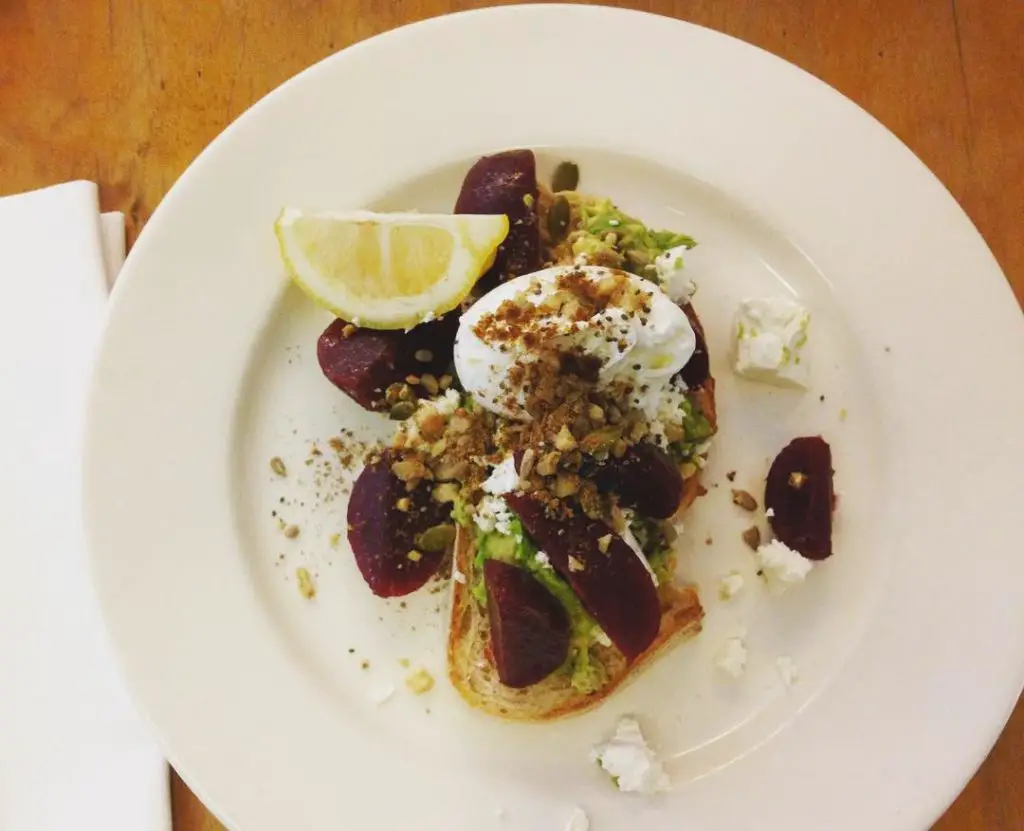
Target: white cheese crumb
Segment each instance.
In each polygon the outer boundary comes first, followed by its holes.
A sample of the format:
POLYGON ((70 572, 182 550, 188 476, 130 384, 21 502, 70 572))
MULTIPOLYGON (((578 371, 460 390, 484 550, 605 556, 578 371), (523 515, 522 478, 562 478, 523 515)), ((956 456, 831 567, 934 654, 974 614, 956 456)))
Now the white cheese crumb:
POLYGON ((570 817, 565 831, 589 831, 590 825, 588 816, 581 808, 575 807, 570 817))
POLYGON ((738 571, 733 571, 721 578, 719 585, 719 597, 723 600, 728 600, 736 596, 742 589, 745 583, 743 576, 738 571))
POLYGON ((599 627, 595 626, 591 634, 594 642, 603 646, 608 647, 612 647, 612 642, 604 630, 599 627))
POLYGON ((742 300, 737 310, 734 329, 735 347, 734 371, 741 377, 773 385, 806 389, 808 374, 808 360, 803 350, 807 342, 807 331, 811 315, 803 306, 784 296, 742 300))
POLYGON ((765 514, 767 518, 771 518, 775 516, 775 512, 773 508, 768 508, 765 514))
POLYGON ((787 688, 790 687, 799 680, 799 674, 798 669, 793 659, 787 656, 780 656, 776 661, 776 668, 780 677, 787 688))
POLYGON ((781 593, 794 584, 803 582, 813 566, 813 562, 807 559, 778 540, 773 540, 758 547, 755 556, 760 569, 770 589, 777 593, 781 593))
POLYGON ((745 632, 743 634, 726 639, 721 648, 715 661, 717 667, 734 678, 740 677, 745 671, 748 653, 745 641, 745 632))
POLYGON ((461 396, 456 390, 448 389, 444 394, 432 402, 435 409, 443 416, 451 416, 461 403, 461 396))
POLYGON ((508 535, 512 534, 511 524, 513 517, 504 499, 499 496, 488 495, 483 497, 477 506, 474 515, 474 520, 477 526, 484 532, 496 531, 508 535))
POLYGON ((517 488, 519 477, 516 471, 514 457, 510 456, 493 468, 487 480, 484 481, 481 487, 486 493, 499 496, 512 492, 517 488))
POLYGON ((462 584, 466 584, 467 580, 466 576, 462 572, 455 568, 452 573, 452 579, 456 582, 462 584))
POLYGON ((535 556, 536 562, 544 568, 551 569, 552 567, 548 555, 543 550, 538 550, 535 556))
POLYGON ((667 251, 655 259, 654 264, 659 281, 664 292, 674 301, 678 303, 687 303, 696 292, 697 286, 689 277, 684 267, 683 257, 689 252, 686 246, 678 246, 667 251))
POLYGON ((669 786, 669 779, 656 755, 647 744, 635 719, 624 717, 618 722, 614 736, 607 742, 595 747, 590 756, 612 777, 620 791, 650 794, 667 790, 669 786))

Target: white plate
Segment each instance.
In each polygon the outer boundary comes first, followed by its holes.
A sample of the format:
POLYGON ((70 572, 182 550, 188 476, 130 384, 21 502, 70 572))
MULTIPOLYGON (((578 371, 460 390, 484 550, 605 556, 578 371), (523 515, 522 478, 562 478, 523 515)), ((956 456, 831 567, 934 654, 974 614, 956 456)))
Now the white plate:
POLYGON ((217 814, 242 831, 315 828, 560 829, 576 803, 590 812, 594 829, 920 829, 942 812, 989 749, 1018 695, 1024 673, 1024 560, 1019 553, 1019 471, 1024 468, 1021 317, 995 261, 953 199, 906 148, 857 107, 805 73, 748 45, 688 24, 608 9, 552 6, 493 10, 430 21, 368 41, 313 67, 254 107, 203 153, 171 191, 137 242, 115 292, 91 406, 86 475, 88 528, 98 590, 129 685, 178 769, 217 814), (270 226, 280 206, 450 208, 467 165, 482 152, 514 146, 538 147, 545 170, 565 155, 580 161, 586 190, 612 195, 625 209, 700 238, 693 265, 720 389, 721 428, 708 479, 718 485, 694 508, 683 567, 700 582, 708 611, 707 629, 590 715, 547 726, 511 726, 470 711, 444 681, 423 698, 404 690, 401 657, 443 676, 441 595, 412 596, 405 609, 370 596, 343 545, 333 550, 328 537, 344 528, 341 483, 314 485, 307 449, 347 425, 371 432, 379 427, 321 378, 315 363, 315 339, 326 318, 284 282, 270 226), (781 599, 761 591, 738 535, 750 520, 729 503, 726 470, 757 494, 770 457, 793 435, 821 431, 834 445, 840 502, 835 557, 781 599), (734 382, 724 359, 729 312, 742 294, 792 290, 813 309, 813 392, 802 396, 734 382), (586 755, 623 712, 636 713, 668 761, 675 789, 659 798, 639 799, 615 792, 586 755), (720 642, 742 624, 749 628, 750 670, 740 682, 726 683, 712 664, 720 642), (715 579, 734 567, 749 577, 745 594, 729 605, 716 600, 715 579), (312 603, 299 596, 294 579, 299 564, 314 571, 320 592, 312 603), (801 679, 786 691, 774 665, 782 654, 795 659, 801 679), (273 510, 303 529, 296 541, 282 537, 273 510), (268 470, 270 456, 283 456, 292 473, 282 481, 268 470), (392 683, 398 690, 384 705, 373 701, 392 683))

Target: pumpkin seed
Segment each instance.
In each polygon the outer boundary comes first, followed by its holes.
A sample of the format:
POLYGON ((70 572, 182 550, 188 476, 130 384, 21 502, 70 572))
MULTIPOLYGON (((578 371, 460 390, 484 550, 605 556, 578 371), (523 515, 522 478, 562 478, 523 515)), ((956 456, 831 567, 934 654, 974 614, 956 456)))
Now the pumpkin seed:
POLYGON ((415 537, 415 543, 418 548, 429 553, 442 552, 454 543, 456 532, 455 526, 448 524, 443 524, 429 528, 415 537))
POLYGON ((556 192, 567 191, 575 191, 579 185, 580 175, 578 165, 570 161, 563 161, 556 167, 551 180, 552 191, 556 192))
POLYGON ((562 241, 567 235, 571 219, 571 208, 567 199, 563 196, 559 196, 553 202, 548 215, 548 231, 551 242, 556 244, 562 241))

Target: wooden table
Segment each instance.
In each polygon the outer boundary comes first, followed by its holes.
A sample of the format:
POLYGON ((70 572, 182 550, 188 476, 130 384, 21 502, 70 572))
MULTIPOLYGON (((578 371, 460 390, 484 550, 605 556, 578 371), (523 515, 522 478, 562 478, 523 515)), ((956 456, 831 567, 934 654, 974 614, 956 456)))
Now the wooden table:
MULTIPOLYGON (((210 140, 254 101, 306 66, 356 41, 416 19, 487 4, 454 0, 226 0, 190 3, 169 0, 0 0, 0 195, 82 177, 99 182, 103 208, 125 211, 133 237, 179 174, 210 140)), ((640 0, 621 4, 672 15, 729 33, 769 50, 814 73, 867 109, 906 142, 951 190, 980 229, 1009 278, 1019 302, 1024 302, 1024 4, 1018 0, 860 0, 844 3, 819 0, 640 0)), ((1024 828, 1024 708, 1021 704, 989 759, 936 828, 940 831, 1017 831, 1024 828)), ((171 779, 176 831, 210 831, 221 828, 177 778, 171 779)))

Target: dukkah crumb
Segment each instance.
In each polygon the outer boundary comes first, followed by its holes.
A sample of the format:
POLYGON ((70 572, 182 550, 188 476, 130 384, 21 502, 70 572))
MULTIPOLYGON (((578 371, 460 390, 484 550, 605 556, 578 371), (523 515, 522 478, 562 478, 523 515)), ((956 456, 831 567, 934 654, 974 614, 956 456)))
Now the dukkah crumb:
POLYGON ((759 505, 756 500, 748 491, 737 489, 732 489, 731 491, 733 504, 747 511, 755 511, 759 505))
POLYGON ((360 668, 363 670, 368 670, 371 665, 369 660, 363 659, 360 663, 360 668))
POLYGON ((291 524, 284 527, 283 531, 283 535, 288 539, 294 539, 299 536, 300 530, 297 525, 291 524))
POLYGON ((737 473, 735 470, 733 470, 726 473, 726 477, 729 482, 733 482, 735 480, 737 473))
POLYGON ((751 550, 756 551, 759 547, 761 543, 761 532, 759 526, 753 525, 744 531, 741 536, 743 541, 751 550))
POLYGON ((287 477, 287 469, 283 460, 280 457, 276 456, 270 459, 270 467, 275 474, 280 477, 287 477))
POLYGON ((405 683, 407 688, 415 694, 420 695, 424 694, 433 688, 435 680, 431 673, 423 667, 406 676, 405 683))
POLYGON ((297 567, 296 574, 300 594, 307 599, 311 599, 315 598, 317 592, 316 585, 309 571, 304 567, 297 567))

